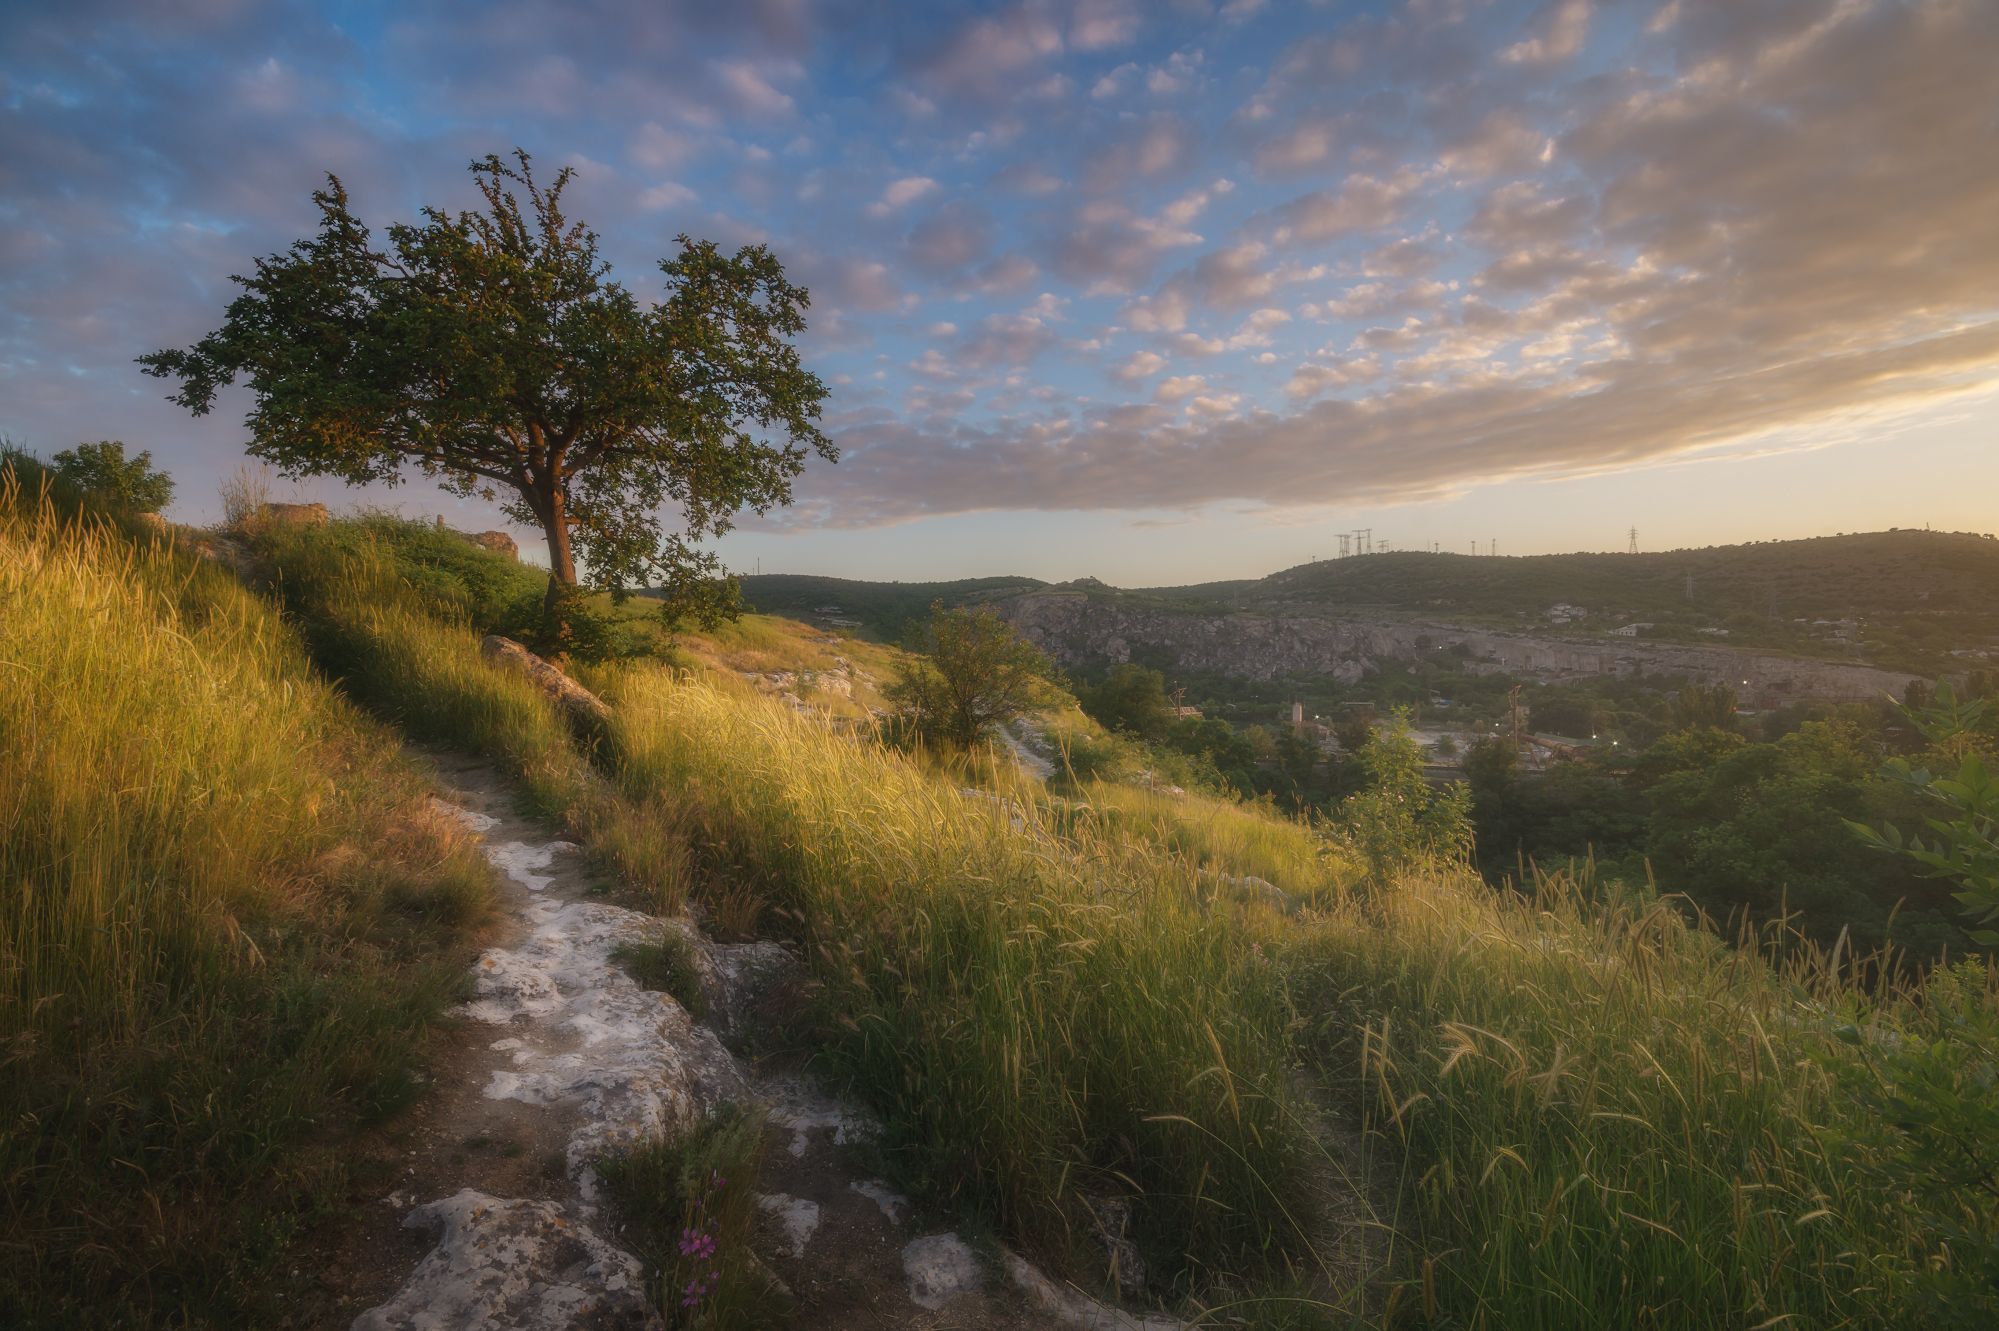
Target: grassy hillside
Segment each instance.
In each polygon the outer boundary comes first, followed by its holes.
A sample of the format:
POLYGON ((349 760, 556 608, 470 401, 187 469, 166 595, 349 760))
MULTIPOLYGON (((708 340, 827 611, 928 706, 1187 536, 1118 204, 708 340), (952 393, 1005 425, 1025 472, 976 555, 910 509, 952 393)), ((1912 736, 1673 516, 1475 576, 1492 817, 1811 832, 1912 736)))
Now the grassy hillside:
MULTIPOLYGON (((1998 1311, 1978 1265, 1999 1253, 1999 1212, 1976 1189, 1932 1187, 1853 1089, 1872 1062, 1942 1048, 1992 1026, 1993 972, 1976 963, 1921 993, 1869 987, 1852 963, 1794 948, 1781 966, 1701 930, 1658 900, 1604 900, 1584 882, 1545 879, 1527 896, 1493 891, 1461 864, 1414 859, 1396 873, 1363 878, 1340 847, 1368 829, 1306 827, 1258 806, 1089 779, 1054 791, 1002 763, 908 752, 750 684, 742 672, 804 674, 862 650, 811 628, 762 619, 590 672, 615 709, 603 734, 581 741, 477 653, 478 636, 508 600, 471 590, 520 580, 502 561, 412 580, 422 543, 396 528, 339 525, 266 533, 257 551, 320 664, 379 716, 493 756, 660 907, 691 897, 711 923, 795 942, 812 978, 793 1034, 885 1119, 884 1168, 937 1209, 978 1218, 1091 1285, 1105 1279, 1098 1218, 1128 1207, 1151 1299, 1260 1327, 1597 1328, 1972 1326, 1998 1311), (1269 878, 1296 901, 1243 891, 1241 874, 1269 878)), ((157 579, 126 545, 78 539, 43 521, 4 528, 7 649, 66 699, 107 697, 112 641, 177 719, 168 728, 111 707, 0 712, 1 756, 38 774, 7 871, 91 884, 83 914, 15 909, 5 955, 41 957, 8 1009, 47 1068, 89 1063, 62 1021, 83 1014, 96 1049, 138 1048, 65 1111, 122 1125, 146 1076, 224 1076, 215 1038, 234 1052, 293 948, 357 1013, 282 1045, 311 1066, 236 1056, 226 1071, 341 1105, 363 1070, 405 1067, 417 962, 478 894, 337 852, 342 835, 383 837, 395 764, 337 767, 323 746, 382 744, 348 706, 304 671, 301 651, 266 611, 211 570, 157 579), (53 791, 133 791, 131 816, 50 818, 53 791), (174 893, 105 890, 78 873, 101 862, 172 884, 174 893), (239 867, 209 878, 158 876, 194 854, 239 867), (78 957, 107 982, 69 1003, 78 957), (188 801, 188 772, 226 797, 188 801), (23 860, 44 844, 104 849, 23 860), (356 995, 336 982, 350 965, 372 988, 356 995), (323 771, 391 773, 317 786, 323 771)), ((45 1134, 9 1138, 13 1231, 44 1235, 30 1289, 76 1293, 68 1273, 136 1267, 46 1220, 78 1194, 125 1218, 124 1250, 183 1265, 239 1247, 161 1242, 146 1227, 193 1223, 107 1190, 129 1149, 78 1116, 59 1139, 112 1145, 56 1149, 45 1134)), ((148 1184, 209 1198, 236 1156, 160 1129, 148 1184)), ((258 1103, 231 1084, 230 1119, 258 1103)))
POLYGON ((314 675, 295 635, 221 568, 58 502, 27 463, 0 470, 0 842, 0 1280, 0 1324, 12 1326, 271 1325, 280 1264, 303 1223, 339 1186, 344 1135, 411 1098, 424 1028, 456 994, 489 890, 484 863, 426 803, 423 785, 386 736, 314 675))

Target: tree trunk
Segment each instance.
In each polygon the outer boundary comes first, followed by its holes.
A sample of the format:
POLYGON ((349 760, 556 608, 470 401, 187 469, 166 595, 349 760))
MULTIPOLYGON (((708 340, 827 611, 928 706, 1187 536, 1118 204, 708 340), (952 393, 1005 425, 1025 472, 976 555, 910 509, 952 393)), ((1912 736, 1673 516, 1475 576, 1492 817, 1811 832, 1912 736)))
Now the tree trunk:
POLYGON ((565 602, 576 586, 576 576, 564 495, 558 485, 552 485, 541 506, 550 562, 550 578, 544 602, 544 638, 538 645, 544 655, 558 658, 566 654, 570 635, 565 602))

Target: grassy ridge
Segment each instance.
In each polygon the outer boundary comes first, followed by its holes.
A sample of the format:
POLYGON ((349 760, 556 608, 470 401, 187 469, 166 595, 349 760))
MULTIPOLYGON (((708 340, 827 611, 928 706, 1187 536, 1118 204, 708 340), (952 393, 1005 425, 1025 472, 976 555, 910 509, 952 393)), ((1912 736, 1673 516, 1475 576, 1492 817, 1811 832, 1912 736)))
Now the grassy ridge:
MULTIPOLYGON (((1903 1300, 1917 1271, 1947 1259, 1949 1244, 1896 1195, 1867 1183, 1847 1142, 1854 1108, 1834 1094, 1826 1060, 1844 1057, 1833 1015, 1855 997, 1850 978, 1821 956, 1799 953, 1781 970, 1688 924, 1666 903, 1611 905, 1588 901, 1571 878, 1545 878, 1533 900, 1496 894, 1470 874, 1417 875, 1367 904, 1347 902, 1301 926, 1286 954, 1295 998, 1310 1025, 1303 1045, 1384 1150, 1404 1160, 1397 1210, 1405 1243, 1394 1298, 1422 1324, 1510 1331, 1586 1327, 1672 1328, 1908 1325, 1903 1300)), ((1879 1021, 1892 1025, 1914 1012, 1915 995, 1877 992, 1879 1021)))
MULTIPOLYGON (((1364 1298, 1370 1323, 1472 1328, 1914 1326, 1910 1290, 1951 1263, 1950 1244, 1870 1168, 1851 1107, 1834 1090, 1833 1011, 1865 1006, 1880 1029, 1920 1029, 1919 995, 1856 990, 1850 975, 1807 955, 1778 970, 1653 904, 1607 905, 1556 879, 1530 900, 1495 893, 1466 872, 1411 872, 1392 888, 1349 892, 1352 870, 1311 831, 1259 809, 1098 783, 1063 802, 1000 774, 968 796, 951 768, 834 731, 734 679, 624 666, 603 674, 617 714, 606 742, 637 825, 669 828, 782 908, 774 917, 806 944, 826 1058, 881 1109, 905 1180, 1089 1271, 1100 1264, 1089 1213, 1107 1198, 1129 1200, 1157 1295, 1296 1287, 1335 1305, 1350 1273, 1316 1203, 1330 1199, 1332 1153, 1300 1105, 1301 1072, 1360 1126, 1372 1195, 1390 1239, 1382 1298, 1364 1298), (1229 899, 1216 874, 1265 876, 1317 907, 1291 920, 1229 899)), ((1336 1324, 1351 1310, 1252 1299, 1235 1307, 1258 1325, 1336 1324)), ((359 597, 350 618, 361 640, 401 631, 359 597)), ((451 678, 417 671, 394 694, 413 707, 451 678)), ((471 641, 463 626, 430 618, 430 631, 471 641)))
POLYGON ((254 549, 276 592, 297 620, 318 666, 363 707, 418 740, 484 756, 519 781, 539 814, 559 822, 649 910, 677 913, 686 901, 690 868, 674 815, 660 800, 624 800, 592 769, 591 740, 578 738, 533 682, 482 657, 480 635, 495 625, 485 621, 524 587, 544 585, 537 574, 424 525, 371 516, 322 528, 282 526, 257 534, 254 549), (430 570, 428 576, 410 577, 412 567, 430 570))
POLYGON ((829 1058, 883 1110, 904 1176, 1072 1257, 1087 1248, 1088 1199, 1130 1198, 1139 1242, 1170 1281, 1242 1270, 1286 1251, 1303 1260, 1311 1214, 1305 1141, 1288 1090, 1282 990, 1244 932, 1217 926, 1210 887, 1191 864, 1135 841, 1058 836, 1032 804, 966 796, 948 782, 871 741, 850 741, 780 705, 661 671, 626 671, 613 684, 614 734, 628 790, 684 792, 722 853, 754 868, 769 892, 798 919, 817 982, 829 1058))
POLYGON ((409 1097, 418 1039, 463 975, 465 927, 486 909, 487 871, 454 828, 426 810, 421 785, 384 737, 313 676, 293 634, 230 576, 155 539, 134 543, 105 521, 59 513, 28 464, 0 469, 0 849, 0 1225, 0 1320, 12 1325, 243 1324, 267 1290, 260 1273, 339 1171, 318 1144, 409 1097))

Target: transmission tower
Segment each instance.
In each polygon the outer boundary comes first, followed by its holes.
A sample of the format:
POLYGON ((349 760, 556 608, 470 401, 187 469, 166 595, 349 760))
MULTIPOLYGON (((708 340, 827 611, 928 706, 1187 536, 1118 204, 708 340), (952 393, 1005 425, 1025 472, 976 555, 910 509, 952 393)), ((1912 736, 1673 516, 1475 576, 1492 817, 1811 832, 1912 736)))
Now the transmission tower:
POLYGON ((1344 558, 1351 556, 1352 538, 1347 534, 1341 534, 1337 537, 1339 544, 1339 557, 1344 558))
POLYGON ((1638 532, 1635 526, 1629 529, 1629 542, 1628 553, 1636 555, 1639 552, 1638 547, 1638 532))

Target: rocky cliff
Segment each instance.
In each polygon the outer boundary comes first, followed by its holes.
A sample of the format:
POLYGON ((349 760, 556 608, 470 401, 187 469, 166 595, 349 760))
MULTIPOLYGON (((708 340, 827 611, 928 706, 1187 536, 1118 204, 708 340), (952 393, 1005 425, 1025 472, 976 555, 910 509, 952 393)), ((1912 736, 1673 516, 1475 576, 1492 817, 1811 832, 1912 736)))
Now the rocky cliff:
POLYGON ((1064 666, 1099 666, 1133 660, 1169 660, 1179 669, 1261 681, 1322 674, 1350 684, 1378 662, 1427 659, 1456 650, 1471 670, 1546 680, 1603 675, 1677 676, 1734 687, 1745 701, 1773 705, 1789 699, 1864 700, 1901 692, 1915 675, 1728 647, 1543 637, 1466 628, 1442 622, 1251 613, 1194 613, 1124 605, 1079 591, 1052 590, 999 599, 993 606, 1064 666))

